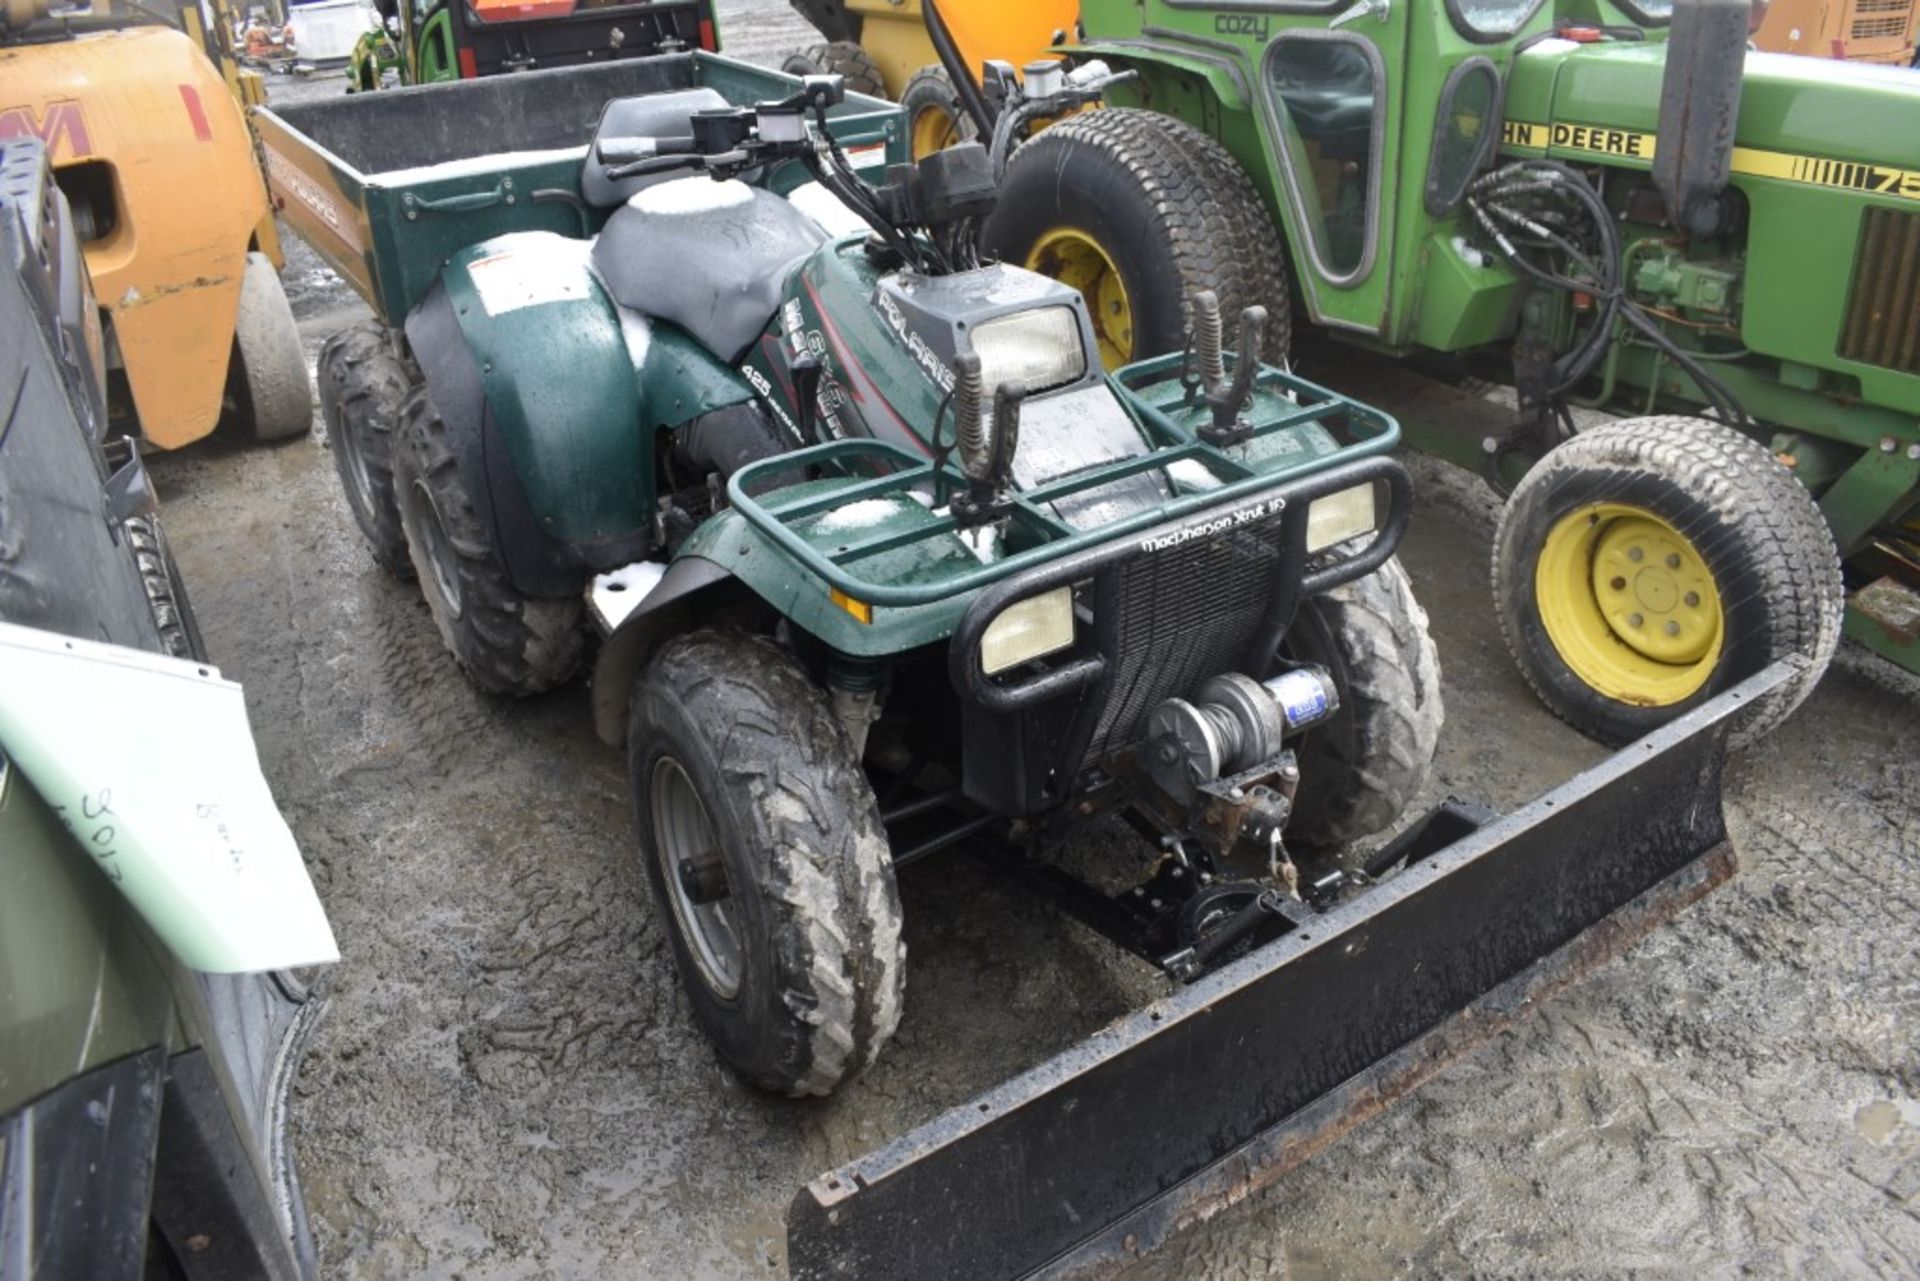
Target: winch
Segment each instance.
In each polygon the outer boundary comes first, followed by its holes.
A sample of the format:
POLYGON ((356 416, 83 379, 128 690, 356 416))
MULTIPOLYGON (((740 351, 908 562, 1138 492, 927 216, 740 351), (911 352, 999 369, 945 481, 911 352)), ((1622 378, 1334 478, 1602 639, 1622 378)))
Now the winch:
POLYGON ((1190 803, 1201 786, 1271 761, 1281 753, 1283 740, 1337 714, 1340 697, 1330 672, 1316 664, 1301 664, 1263 682, 1236 672, 1211 678, 1196 691, 1194 700, 1169 698, 1153 711, 1148 722, 1147 769, 1154 782, 1179 802, 1190 803))

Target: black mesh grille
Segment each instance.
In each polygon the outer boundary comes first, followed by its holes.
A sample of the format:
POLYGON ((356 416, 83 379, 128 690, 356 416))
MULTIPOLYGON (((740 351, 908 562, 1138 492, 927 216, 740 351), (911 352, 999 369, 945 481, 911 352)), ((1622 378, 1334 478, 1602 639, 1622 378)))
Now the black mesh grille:
POLYGON ((1920 212, 1871 207, 1864 214, 1859 255, 1853 277, 1844 328, 1838 348, 1841 357, 1920 374, 1920 212))
POLYGON ((1248 660, 1248 648, 1273 599, 1280 570, 1281 520, 1277 517, 1172 548, 1133 557, 1118 569, 1117 602, 1119 624, 1112 684, 1088 754, 1092 761, 1134 744, 1144 732, 1147 716, 1165 697, 1189 695, 1205 678, 1239 668, 1248 660))

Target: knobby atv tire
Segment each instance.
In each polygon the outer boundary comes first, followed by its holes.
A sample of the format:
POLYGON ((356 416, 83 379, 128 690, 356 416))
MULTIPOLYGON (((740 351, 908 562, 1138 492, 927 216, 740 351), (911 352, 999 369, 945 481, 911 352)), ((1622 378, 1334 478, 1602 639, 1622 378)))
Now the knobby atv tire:
POLYGON ((272 441, 304 434, 311 426, 312 392, 303 344, 279 275, 264 253, 249 252, 244 270, 229 373, 229 391, 238 423, 257 440, 272 441))
POLYGON ((1507 502, 1496 533, 1492 569, 1493 592, 1506 642, 1528 683, 1550 710, 1582 732, 1612 747, 1630 742, 1786 655, 1801 654, 1812 659, 1808 673, 1775 691, 1748 713, 1731 735, 1735 745, 1753 742, 1780 724, 1809 694, 1836 650, 1845 606, 1838 552, 1826 521, 1806 488, 1763 446, 1729 427, 1701 418, 1660 416, 1611 422, 1582 433, 1552 450, 1524 477, 1507 502), (1547 533, 1562 516, 1594 502, 1619 502, 1647 509, 1684 534, 1707 565, 1722 603, 1724 632, 1720 657, 1702 688, 1684 700, 1657 708, 1621 702, 1590 686, 1562 660, 1542 622, 1536 594, 1536 567, 1547 533))
POLYGON ((859 44, 846 41, 834 41, 812 45, 801 52, 789 56, 782 64, 782 70, 788 74, 803 76, 814 74, 838 74, 844 77, 845 90, 882 98, 888 97, 882 75, 871 57, 859 44))
POLYGON ((767 638, 707 629, 665 645, 637 683, 630 708, 628 751, 644 863, 694 1015, 723 1058, 755 1085, 794 1096, 826 1094, 870 1065, 896 1029, 903 1002, 905 949, 890 851, 873 793, 847 738, 819 690, 788 655, 767 638), (709 985, 683 936, 663 873, 651 782, 663 757, 678 763, 697 794, 723 861, 729 897, 742 923, 738 988, 729 999, 709 985))
POLYGON ((414 576, 393 486, 393 451, 401 410, 416 378, 392 346, 380 322, 369 320, 335 334, 323 345, 318 364, 318 393, 334 461, 350 509, 377 563, 403 580, 414 576))
POLYGON ((1185 349, 1190 299, 1200 289, 1212 290, 1220 301, 1229 347, 1237 346, 1238 316, 1247 305, 1262 304, 1268 311, 1262 358, 1277 365, 1288 357, 1291 337, 1290 287, 1281 239, 1245 171, 1219 142, 1192 126, 1168 116, 1134 109, 1115 108, 1084 112, 1042 131, 1015 151, 982 239, 987 253, 1020 266, 1047 233, 1067 227, 1091 238, 1113 262, 1126 288, 1133 324, 1132 360, 1185 349))
POLYGON ((1321 664, 1331 672, 1342 703, 1335 717, 1309 730, 1298 749, 1301 777, 1295 808, 1285 831, 1289 840, 1308 847, 1329 848, 1386 830, 1416 798, 1430 770, 1444 718, 1437 652, 1428 630, 1427 614, 1414 597, 1408 577, 1396 557, 1366 577, 1302 601, 1282 649, 1288 659, 1321 664))
POLYGON ((937 150, 973 139, 977 132, 971 117, 967 114, 944 67, 934 65, 922 68, 909 79, 901 94, 900 105, 906 114, 908 122, 909 144, 915 149, 914 160, 924 158, 919 149, 923 128, 923 118, 931 112, 945 122, 944 137, 937 150))
POLYGON ((134 516, 124 521, 123 526, 129 550, 147 596, 157 632, 167 654, 177 658, 205 661, 208 655, 179 570, 157 516, 134 516))
POLYGON ((394 469, 394 490, 409 553, 430 611, 448 649, 473 683, 486 692, 517 697, 543 692, 569 679, 579 668, 587 643, 581 625, 583 598, 541 599, 524 596, 514 586, 465 489, 446 431, 424 384, 411 391, 403 406, 394 469))

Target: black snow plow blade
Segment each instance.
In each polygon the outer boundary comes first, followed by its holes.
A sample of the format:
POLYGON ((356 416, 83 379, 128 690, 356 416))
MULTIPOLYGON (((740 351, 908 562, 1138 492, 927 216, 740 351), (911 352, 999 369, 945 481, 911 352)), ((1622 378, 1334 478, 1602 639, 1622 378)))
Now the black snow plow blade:
POLYGON ((1479 826, 1449 808, 1403 872, 1067 1051, 800 1190, 788 1210, 788 1263, 793 1278, 978 1278, 1107 1275, 1302 1163, 1355 1125, 1384 1109, 1549 994, 1597 967, 1729 877, 1734 867, 1720 805, 1726 735, 1745 707, 1801 670, 1792 658, 1776 664, 1514 812, 1479 826))

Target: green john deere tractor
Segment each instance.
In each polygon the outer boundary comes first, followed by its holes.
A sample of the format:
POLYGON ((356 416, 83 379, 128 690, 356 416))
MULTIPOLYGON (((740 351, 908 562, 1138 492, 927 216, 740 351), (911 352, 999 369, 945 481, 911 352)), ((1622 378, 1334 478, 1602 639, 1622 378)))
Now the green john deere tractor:
MULTIPOLYGON (((1213 4, 1187 0, 1084 0, 1072 57, 1134 72, 1099 109, 1035 132, 1013 156, 986 250, 1073 283, 1090 302, 1103 355, 1112 364, 1182 347, 1181 297, 1207 287, 1230 309, 1257 302, 1350 347, 1404 359, 1400 369, 1367 360, 1370 397, 1396 377, 1445 393, 1412 370, 1513 384, 1520 413, 1507 423, 1485 398, 1422 394, 1396 403, 1410 443, 1483 472, 1509 497, 1497 539, 1492 581, 1513 655, 1548 706, 1584 732, 1616 744, 1689 707, 1776 655, 1797 649, 1824 665, 1841 627, 1913 671, 1920 664, 1920 78, 1898 71, 1747 52, 1744 0, 1479 0, 1417 5, 1384 0, 1213 4), (1576 434, 1573 410, 1599 410, 1620 420, 1576 434)), ((1014 69, 1001 64, 972 80, 950 46, 941 53, 983 131, 995 123, 1014 69)), ((1313 367, 1338 386, 1336 352, 1316 351, 1313 367)))

